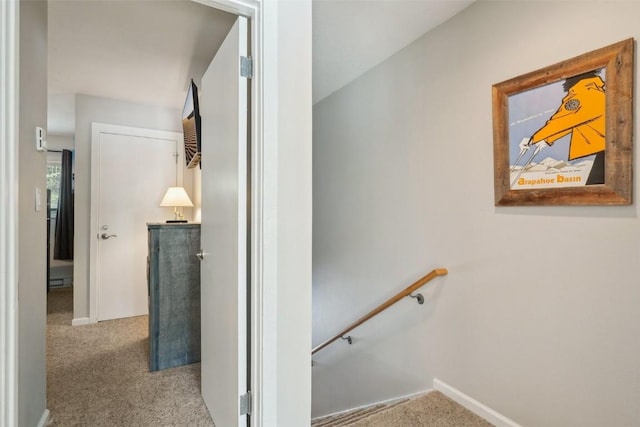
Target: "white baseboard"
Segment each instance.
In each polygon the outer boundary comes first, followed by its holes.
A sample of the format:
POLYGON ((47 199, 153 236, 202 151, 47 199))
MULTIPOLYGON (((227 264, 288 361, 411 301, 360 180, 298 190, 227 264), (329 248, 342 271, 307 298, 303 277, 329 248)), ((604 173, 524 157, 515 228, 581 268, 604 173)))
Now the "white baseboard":
POLYGON ((37 427, 45 427, 49 421, 50 411, 47 409, 46 408, 42 415, 40 420, 37 425, 37 427))
POLYGON ((378 405, 391 405, 403 400, 409 400, 426 394, 434 390, 431 389, 426 390, 410 394, 392 398, 367 404, 352 408, 324 415, 320 415, 312 418, 314 419, 319 418, 323 418, 331 416, 337 416, 345 413, 354 411, 364 409, 378 405))
POLYGON ((499 413, 474 399, 451 386, 436 378, 433 382, 434 390, 438 391, 456 402, 472 412, 498 427, 523 427, 499 413))
POLYGON ((72 326, 78 326, 91 324, 91 322, 89 318, 87 317, 83 317, 85 318, 74 318, 72 321, 72 326))

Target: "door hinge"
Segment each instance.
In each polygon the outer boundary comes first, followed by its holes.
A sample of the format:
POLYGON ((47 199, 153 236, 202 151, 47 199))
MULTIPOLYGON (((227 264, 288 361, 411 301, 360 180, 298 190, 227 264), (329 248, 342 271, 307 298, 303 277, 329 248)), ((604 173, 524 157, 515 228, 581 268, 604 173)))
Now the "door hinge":
POLYGON ((241 77, 244 77, 249 79, 253 77, 253 62, 251 57, 247 57, 241 56, 240 61, 240 66, 241 70, 240 71, 241 77))
POLYGON ((240 415, 251 415, 252 405, 252 396, 251 391, 248 391, 248 392, 240 396, 240 415))

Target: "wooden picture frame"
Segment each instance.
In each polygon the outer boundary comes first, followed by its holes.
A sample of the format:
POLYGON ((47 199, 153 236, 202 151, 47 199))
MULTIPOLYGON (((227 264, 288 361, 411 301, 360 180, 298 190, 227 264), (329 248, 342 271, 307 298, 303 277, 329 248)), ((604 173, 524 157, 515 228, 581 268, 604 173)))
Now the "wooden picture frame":
POLYGON ((628 39, 617 43, 515 78, 494 85, 492 89, 494 152, 494 186, 496 206, 534 205, 629 205, 632 197, 633 96, 634 39, 628 39))

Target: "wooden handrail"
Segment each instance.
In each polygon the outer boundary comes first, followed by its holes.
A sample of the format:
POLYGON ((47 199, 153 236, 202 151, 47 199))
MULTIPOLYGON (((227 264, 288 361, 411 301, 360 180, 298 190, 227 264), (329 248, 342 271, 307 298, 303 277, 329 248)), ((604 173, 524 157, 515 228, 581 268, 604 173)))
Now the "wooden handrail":
POLYGON ((429 273, 421 278, 405 289, 350 325, 339 333, 312 349, 312 354, 314 354, 343 336, 347 333, 364 323, 388 308, 400 300, 411 294, 416 290, 424 285, 436 277, 447 275, 448 273, 447 269, 442 268, 433 270, 429 273))

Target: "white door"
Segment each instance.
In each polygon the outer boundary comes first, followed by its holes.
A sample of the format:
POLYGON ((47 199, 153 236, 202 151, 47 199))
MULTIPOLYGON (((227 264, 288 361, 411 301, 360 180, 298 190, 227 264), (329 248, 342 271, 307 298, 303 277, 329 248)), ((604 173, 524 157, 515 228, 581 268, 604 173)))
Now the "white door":
POLYGON ((100 321, 148 314, 146 266, 148 249, 146 223, 151 222, 163 222, 172 217, 171 208, 161 208, 159 204, 167 188, 176 185, 181 174, 178 165, 178 148, 182 138, 179 133, 157 131, 108 125, 95 124, 92 142, 92 249, 92 276, 96 281, 91 287, 96 295, 96 320, 100 321))
POLYGON ((247 54, 247 19, 239 17, 214 58, 203 78, 200 93, 200 106, 202 121, 202 206, 201 239, 204 255, 201 267, 202 338, 201 343, 202 395, 216 426, 225 427, 247 425, 247 417, 240 415, 239 397, 247 391, 247 288, 248 282, 247 227, 247 172, 248 155, 247 144, 247 79, 240 77, 240 57, 247 54))

